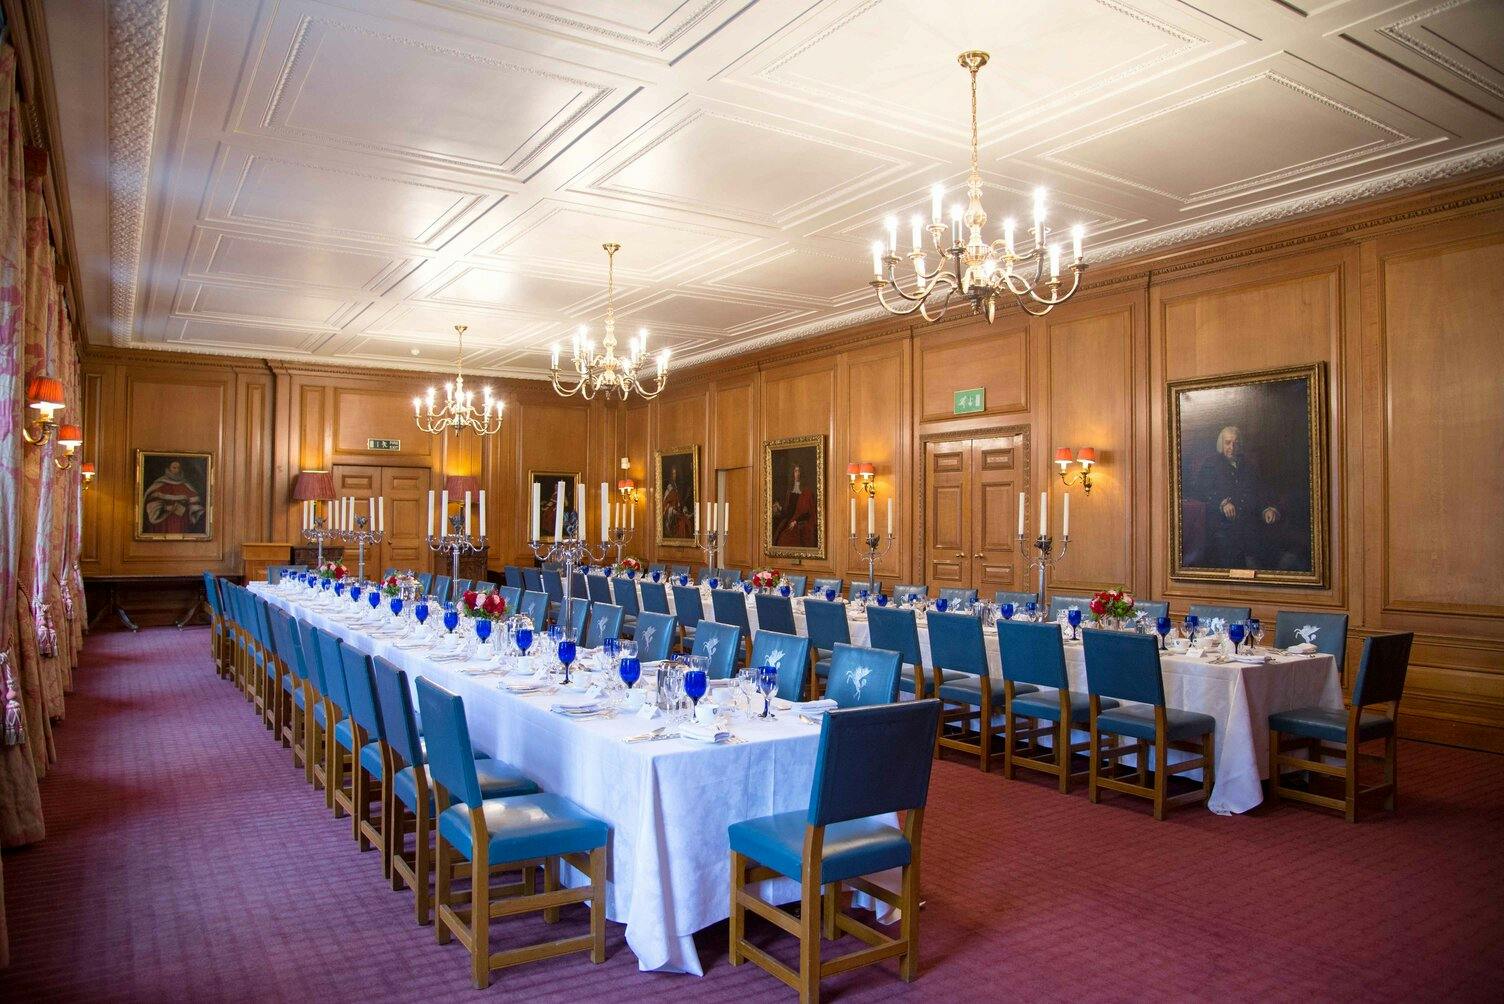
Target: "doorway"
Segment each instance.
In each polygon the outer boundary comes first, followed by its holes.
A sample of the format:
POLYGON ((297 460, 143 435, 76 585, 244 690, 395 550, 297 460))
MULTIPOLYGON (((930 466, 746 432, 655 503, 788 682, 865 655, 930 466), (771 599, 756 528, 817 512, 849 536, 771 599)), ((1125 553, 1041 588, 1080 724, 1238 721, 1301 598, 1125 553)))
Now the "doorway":
MULTIPOLYGON (((420 571, 429 567, 429 554, 425 538, 427 494, 431 485, 431 472, 428 468, 354 465, 334 465, 332 469, 337 494, 354 496, 357 515, 367 515, 367 499, 380 496, 386 499, 386 531, 381 542, 366 551, 366 572, 368 577, 374 577, 388 568, 420 571)), ((344 560, 352 573, 356 570, 354 548, 346 547, 344 560)))
POLYGON ((935 591, 942 587, 975 588, 981 597, 990 598, 995 591, 1019 589, 1025 573, 1017 539, 1018 495, 1028 491, 1028 429, 1010 429, 997 436, 925 439, 924 445, 922 501, 923 563, 927 584, 935 591))

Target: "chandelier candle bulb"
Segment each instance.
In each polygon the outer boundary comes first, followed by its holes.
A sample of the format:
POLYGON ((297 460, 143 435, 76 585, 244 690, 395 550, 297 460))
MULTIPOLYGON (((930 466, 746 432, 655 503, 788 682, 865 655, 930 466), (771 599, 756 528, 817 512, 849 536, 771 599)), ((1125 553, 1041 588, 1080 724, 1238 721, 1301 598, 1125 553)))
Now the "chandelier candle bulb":
POLYGON ((1015 255, 1015 229, 1016 223, 1013 217, 1009 217, 1004 220, 1004 235, 1005 253, 1009 256, 1015 255))
POLYGON ((911 226, 912 250, 917 253, 921 251, 922 247, 921 238, 921 218, 919 214, 914 214, 911 218, 911 226))
POLYGON ((1072 227, 1072 232, 1073 255, 1074 263, 1079 265, 1083 257, 1084 226, 1078 224, 1072 227))
POLYGON ((944 187, 939 183, 934 183, 931 189, 931 220, 933 225, 940 225, 942 222, 942 206, 944 195, 944 187))
POLYGON ((896 216, 890 216, 886 218, 885 224, 888 235, 888 250, 890 254, 896 254, 896 248, 898 225, 898 221, 896 216))
POLYGON ((953 246, 962 244, 962 218, 963 212, 960 205, 953 205, 951 209, 952 233, 952 242, 953 246))
POLYGON ((1052 283, 1058 281, 1060 266, 1060 249, 1058 244, 1052 244, 1049 248, 1049 258, 1050 278, 1052 283))
POLYGON ((881 280, 883 274, 883 249, 880 241, 874 241, 871 246, 874 277, 881 280))
POLYGON ((1046 194, 1044 188, 1040 187, 1035 189, 1034 196, 1034 222, 1037 228, 1044 223, 1046 216, 1046 194))
POLYGON ((479 526, 479 536, 484 539, 487 535, 486 504, 486 491, 481 489, 478 496, 479 526))

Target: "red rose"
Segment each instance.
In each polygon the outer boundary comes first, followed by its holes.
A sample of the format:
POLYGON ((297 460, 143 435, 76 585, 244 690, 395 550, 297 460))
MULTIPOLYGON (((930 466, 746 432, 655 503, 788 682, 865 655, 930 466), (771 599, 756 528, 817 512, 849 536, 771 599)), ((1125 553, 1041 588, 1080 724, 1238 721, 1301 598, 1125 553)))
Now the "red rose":
POLYGON ((478 594, 475 590, 466 590, 463 595, 463 601, 465 605, 473 609, 477 606, 478 594))
POLYGON ((1090 604, 1090 609, 1093 614, 1097 616, 1103 616, 1106 612, 1107 606, 1101 597, 1097 597, 1092 600, 1090 604))
POLYGON ((337 579, 341 579, 345 577, 346 569, 341 566, 334 570, 334 577, 337 579))
POLYGON ((505 612, 505 600, 497 593, 490 593, 484 599, 483 604, 483 608, 486 613, 497 616, 502 616, 505 612))

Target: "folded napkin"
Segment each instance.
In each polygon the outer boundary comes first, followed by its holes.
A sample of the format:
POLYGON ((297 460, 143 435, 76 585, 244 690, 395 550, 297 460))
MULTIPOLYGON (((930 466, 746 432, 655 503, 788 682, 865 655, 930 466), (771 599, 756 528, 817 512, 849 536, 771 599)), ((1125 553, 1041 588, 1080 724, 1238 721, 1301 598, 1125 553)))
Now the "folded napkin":
POLYGON ((1286 648, 1286 652, 1290 654, 1301 655, 1315 654, 1318 651, 1317 646, 1311 643, 1303 642, 1286 648))
POLYGON ((704 724, 697 722, 690 722, 680 726, 679 733, 681 738, 704 743, 714 743, 723 741, 730 738, 730 733, 712 724, 704 724))
POLYGON ((839 707, 836 701, 829 699, 821 699, 807 702, 792 703, 791 708, 798 713, 813 716, 818 716, 837 709, 839 707))

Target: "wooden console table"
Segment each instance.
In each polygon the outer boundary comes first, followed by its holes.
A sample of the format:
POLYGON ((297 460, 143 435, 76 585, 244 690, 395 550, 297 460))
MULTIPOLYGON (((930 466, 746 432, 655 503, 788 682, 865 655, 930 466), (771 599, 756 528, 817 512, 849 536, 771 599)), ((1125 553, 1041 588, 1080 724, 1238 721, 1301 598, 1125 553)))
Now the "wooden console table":
POLYGON ((117 576, 90 576, 85 579, 86 586, 91 584, 104 587, 106 591, 106 601, 91 618, 87 627, 91 630, 112 614, 130 631, 138 631, 139 627, 132 619, 129 613, 120 602, 121 587, 159 585, 185 589, 193 592, 194 598, 174 623, 179 629, 188 625, 200 614, 208 618, 209 610, 201 576, 180 576, 122 575, 117 576))

